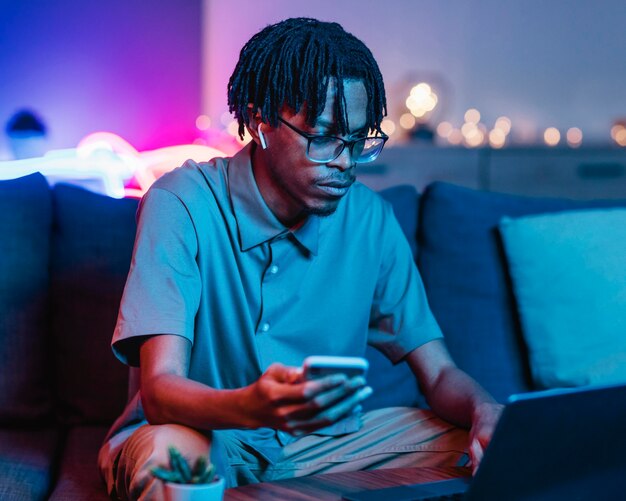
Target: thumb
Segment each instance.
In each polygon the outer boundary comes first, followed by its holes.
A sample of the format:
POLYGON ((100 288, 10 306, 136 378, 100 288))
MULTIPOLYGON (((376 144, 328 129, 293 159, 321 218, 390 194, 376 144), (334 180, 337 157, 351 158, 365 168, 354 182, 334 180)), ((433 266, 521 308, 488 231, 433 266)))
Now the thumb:
POLYGON ((483 457, 484 452, 482 447, 478 439, 473 439, 470 445, 469 450, 471 460, 472 470, 472 475, 476 475, 475 474, 483 457))

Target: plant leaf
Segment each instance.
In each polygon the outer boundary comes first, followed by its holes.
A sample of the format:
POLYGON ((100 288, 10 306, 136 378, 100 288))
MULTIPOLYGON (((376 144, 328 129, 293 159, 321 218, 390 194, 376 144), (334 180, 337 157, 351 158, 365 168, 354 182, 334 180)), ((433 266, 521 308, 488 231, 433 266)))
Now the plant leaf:
POLYGON ((155 467, 150 470, 153 475, 161 480, 165 482, 179 483, 183 483, 180 474, 176 472, 160 467, 155 467))
POLYGON ((208 467, 205 472, 201 475, 200 480, 198 483, 211 483, 214 479, 215 472, 215 468, 213 464, 209 464, 208 467))
POLYGON ((170 459, 176 464, 176 468, 180 473, 180 475, 184 483, 190 483, 192 475, 191 470, 187 461, 180 453, 177 449, 171 447, 170 452, 170 459))
POLYGON ((193 475, 195 476, 199 476, 204 474, 206 470, 207 466, 207 460, 206 456, 200 456, 196 461, 196 462, 193 469, 193 475))
POLYGON ((173 472, 178 470, 177 461, 177 457, 179 454, 177 449, 173 446, 168 446, 169 458, 170 468, 173 472))

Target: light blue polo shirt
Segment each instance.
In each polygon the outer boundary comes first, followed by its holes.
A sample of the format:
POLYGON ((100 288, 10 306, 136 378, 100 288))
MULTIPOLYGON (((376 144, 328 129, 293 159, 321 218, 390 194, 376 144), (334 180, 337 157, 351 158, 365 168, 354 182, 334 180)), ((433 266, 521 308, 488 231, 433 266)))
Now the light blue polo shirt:
POLYGON ((375 346, 395 363, 418 346, 443 335, 428 307, 421 279, 413 261, 411 251, 388 202, 357 181, 339 204, 335 213, 326 217, 310 216, 302 226, 293 231, 283 225, 264 202, 256 184, 250 161, 252 144, 231 158, 217 158, 205 163, 189 162, 160 178, 143 198, 138 211, 138 229, 131 265, 111 346, 119 360, 133 366, 138 365, 140 338, 164 333, 182 336, 192 341, 192 350, 189 377, 218 389, 232 389, 252 384, 274 361, 298 367, 308 355, 364 356, 367 342, 375 346))

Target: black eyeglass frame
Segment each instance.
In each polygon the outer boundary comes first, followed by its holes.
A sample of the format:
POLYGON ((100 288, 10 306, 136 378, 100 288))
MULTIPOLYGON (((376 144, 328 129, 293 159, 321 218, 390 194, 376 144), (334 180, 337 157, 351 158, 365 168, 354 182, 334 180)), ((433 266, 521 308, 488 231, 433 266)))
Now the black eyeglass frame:
POLYGON ((301 136, 307 139, 306 155, 309 160, 316 163, 325 163, 330 162, 339 157, 346 147, 348 148, 352 158, 354 145, 360 141, 365 141, 368 139, 374 139, 383 140, 383 142, 375 156, 368 160, 359 162, 354 160, 357 163, 367 163, 375 160, 382 151, 386 142, 390 138, 384 134, 377 136, 368 136, 353 140, 346 140, 340 137, 326 134, 313 134, 305 132, 294 126, 280 116, 277 119, 289 128, 301 136), (310 157, 309 150, 310 150, 311 142, 317 138, 325 138, 338 140, 343 144, 343 148, 339 149, 335 157, 327 160, 316 160, 310 157))

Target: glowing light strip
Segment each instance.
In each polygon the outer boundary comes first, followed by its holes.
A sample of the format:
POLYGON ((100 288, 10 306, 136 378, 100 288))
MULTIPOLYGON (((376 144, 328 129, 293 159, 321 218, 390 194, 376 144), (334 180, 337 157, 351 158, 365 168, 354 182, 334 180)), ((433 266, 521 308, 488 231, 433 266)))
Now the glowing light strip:
POLYGON ((218 156, 224 156, 223 152, 215 148, 202 145, 178 145, 145 152, 139 152, 120 136, 106 132, 98 132, 83 138, 75 149, 53 150, 40 157, 28 159, 0 162, 0 179, 10 179, 27 175, 36 172, 41 172, 52 185, 58 182, 66 182, 79 185, 115 198, 123 198, 124 196, 141 197, 154 181, 167 172, 181 165, 188 159, 199 161, 205 161, 218 156), (125 188, 125 184, 134 177, 140 188, 125 188))

